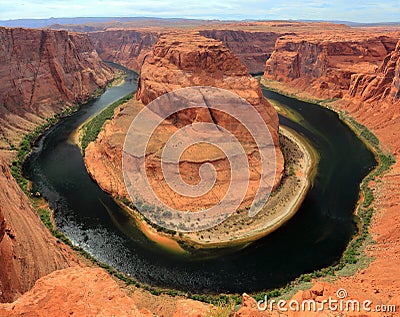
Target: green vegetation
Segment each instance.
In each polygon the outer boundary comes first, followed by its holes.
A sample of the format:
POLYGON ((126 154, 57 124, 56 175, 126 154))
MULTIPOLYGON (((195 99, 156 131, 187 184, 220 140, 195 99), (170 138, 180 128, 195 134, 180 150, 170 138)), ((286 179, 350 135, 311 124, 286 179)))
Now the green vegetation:
POLYGON ((118 71, 118 75, 113 78, 115 79, 111 82, 107 84, 106 89, 111 88, 113 86, 115 86, 124 81, 127 77, 127 73, 123 71, 118 71))
POLYGON ((262 82, 260 77, 255 77, 259 80, 261 87, 266 89, 288 97, 312 104, 318 104, 316 105, 326 106, 326 104, 331 103, 340 99, 341 98, 336 98, 320 99, 314 98, 300 97, 294 93, 289 93, 279 89, 270 84, 274 82, 274 81, 266 79, 267 78, 262 78, 262 82))
MULTIPOLYGON (((138 218, 142 221, 144 221, 158 232, 163 232, 165 233, 173 236, 177 234, 178 233, 174 230, 168 229, 159 225, 154 223, 142 215, 141 213, 137 212, 137 206, 139 206, 141 210, 154 211, 157 207, 149 205, 145 203, 139 199, 136 200, 136 205, 131 202, 130 200, 125 197, 115 197, 116 201, 120 202, 127 207, 133 211, 138 218)), ((163 214, 164 214, 164 218, 168 218, 169 211, 164 211, 163 214)), ((163 223, 162 219, 160 222, 163 223)))
MULTIPOLYGON (((374 195, 373 190, 369 187, 369 183, 373 180, 378 181, 381 176, 386 172, 395 161, 393 156, 384 154, 379 146, 379 141, 374 134, 365 127, 342 113, 340 113, 340 118, 349 124, 356 134, 368 144, 375 153, 379 164, 363 181, 360 186, 362 196, 364 197, 363 203, 359 205, 356 212, 355 221, 358 226, 358 232, 350 242, 343 254, 339 262, 325 268, 301 275, 295 280, 289 283, 284 287, 263 292, 259 292, 252 294, 253 298, 260 300, 266 298, 282 298, 289 299, 299 290, 309 289, 312 285, 312 280, 319 278, 334 279, 338 276, 344 275, 348 276, 353 274, 358 270, 368 265, 372 259, 366 256, 364 252, 365 247, 373 242, 369 232, 369 228, 374 209, 370 206, 374 199, 374 195), (353 125, 354 122, 358 123, 353 125)), ((237 305, 241 303, 241 296, 236 294, 234 295, 213 295, 183 294, 188 298, 216 305, 217 309, 211 310, 208 316, 229 316, 228 309, 231 310, 229 303, 233 302, 237 305)), ((288 175, 293 174, 293 167, 289 163, 285 169, 288 175)), ((181 292, 169 291, 170 293, 182 295, 181 292)), ((132 207, 128 200, 124 201, 128 206, 132 207)))
POLYGON ((233 311, 232 306, 233 308, 233 303, 227 303, 221 302, 212 307, 211 306, 208 312, 207 311, 206 317, 230 317, 233 311))
POLYGON ((345 115, 341 112, 339 115, 341 119, 348 122, 358 133, 360 137, 364 139, 367 143, 371 145, 378 150, 379 146, 379 139, 366 127, 360 123, 358 122, 353 118, 348 116, 343 116, 345 115))
POLYGON ((100 113, 94 117, 82 127, 83 132, 82 137, 83 138, 80 140, 83 156, 88 145, 88 144, 96 140, 103 126, 106 121, 111 119, 114 115, 114 111, 117 107, 126 102, 132 98, 134 94, 131 93, 121 98, 107 107, 100 113))
POLYGON ((288 167, 289 170, 287 172, 288 176, 293 176, 295 173, 294 168, 292 164, 289 164, 288 167))
POLYGON ((36 208, 37 212, 41 220, 48 229, 53 233, 54 227, 51 217, 50 212, 46 209, 40 208, 36 208))
MULTIPOLYGON (((18 148, 17 159, 12 162, 11 171, 14 178, 30 200, 33 207, 36 211, 41 220, 55 238, 59 241, 67 245, 73 250, 88 260, 95 265, 104 269, 112 276, 124 282, 127 286, 131 285, 145 290, 154 295, 166 294, 170 296, 179 296, 201 301, 217 305, 230 303, 232 301, 238 304, 241 303, 241 297, 238 295, 209 295, 193 294, 171 289, 165 289, 153 287, 140 283, 133 278, 98 260, 80 247, 73 244, 55 225, 52 218, 52 211, 48 208, 43 208, 39 205, 44 202, 42 199, 34 196, 28 190, 28 181, 23 177, 22 170, 23 162, 29 154, 37 138, 50 127, 58 122, 62 118, 72 113, 78 109, 79 105, 66 109, 53 117, 46 120, 46 123, 38 127, 30 133, 25 135, 18 148)), ((132 94, 129 94, 107 108, 105 113, 102 112, 100 118, 90 127, 94 130, 103 125, 98 122, 105 122, 106 118, 112 113, 117 106, 132 98, 132 94)), ((122 202, 129 205, 128 199, 121 199, 122 202)), ((170 232, 166 231, 171 234, 175 234, 174 230, 170 232)), ((160 230, 168 230, 161 228, 160 226, 160 230)))

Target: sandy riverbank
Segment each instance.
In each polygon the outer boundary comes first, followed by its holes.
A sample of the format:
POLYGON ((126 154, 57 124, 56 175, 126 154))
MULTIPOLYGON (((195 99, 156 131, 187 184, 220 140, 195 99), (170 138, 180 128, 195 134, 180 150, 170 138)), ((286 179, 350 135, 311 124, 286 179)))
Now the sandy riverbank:
POLYGON ((134 218, 140 228, 147 238, 174 252, 182 253, 186 251, 179 244, 183 244, 192 248, 199 248, 203 249, 212 248, 222 248, 238 246, 243 246, 255 241, 271 233, 279 228, 294 216, 304 199, 312 182, 316 164, 318 160, 318 155, 308 143, 305 139, 289 128, 280 127, 280 135, 282 146, 285 147, 289 157, 285 158, 287 162, 291 166, 293 172, 285 176, 279 189, 273 193, 262 210, 255 217, 249 217, 246 210, 235 213, 225 221, 217 226, 204 231, 172 235, 168 233, 158 231, 146 222, 138 212, 127 207, 121 204, 124 209, 134 218))
POLYGON ((164 248, 170 251, 177 253, 187 253, 180 245, 177 241, 168 234, 159 232, 149 225, 145 221, 141 215, 139 215, 137 211, 133 210, 121 202, 117 201, 118 205, 128 213, 135 221, 137 225, 144 235, 150 240, 160 245, 164 248))

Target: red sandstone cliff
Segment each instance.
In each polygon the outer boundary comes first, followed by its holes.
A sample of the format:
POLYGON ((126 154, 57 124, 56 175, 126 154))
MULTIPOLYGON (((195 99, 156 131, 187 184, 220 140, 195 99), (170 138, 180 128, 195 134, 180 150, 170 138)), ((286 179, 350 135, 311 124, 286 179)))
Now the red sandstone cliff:
POLYGON ((86 101, 96 89, 104 87, 113 77, 113 71, 101 61, 88 37, 82 34, 69 33, 65 31, 39 30, 16 28, 0 28, 0 76, 1 80, 0 91, 0 150, 7 150, 11 144, 18 146, 22 135, 32 130, 39 124, 44 123, 47 118, 74 104, 86 101))
POLYGON ((221 30, 215 29, 213 30, 203 30, 199 31, 200 35, 218 40, 224 43, 227 48, 234 53, 247 68, 250 73, 259 73, 264 72, 266 60, 270 57, 274 49, 277 38, 283 34, 275 32, 257 32, 237 30, 221 30))
POLYGON ((138 72, 147 53, 149 53, 159 37, 159 32, 145 31, 123 30, 109 30, 105 31, 88 33, 93 43, 101 58, 106 61, 111 61, 122 65, 138 72))
POLYGON ((3 238, 5 233, 6 225, 4 217, 4 213, 3 212, 2 207, 0 207, 0 244, 3 238))
MULTIPOLYGON (((341 277, 333 284, 316 284, 310 291, 299 291, 295 299, 307 299, 312 298, 321 301, 331 294, 335 298, 334 292, 339 288, 346 288, 351 298, 368 299, 380 304, 385 303, 400 304, 400 274, 399 243, 400 239, 399 216, 400 164, 396 163, 393 169, 384 177, 382 182, 373 186, 377 198, 375 202, 377 210, 370 231, 377 243, 368 248, 367 252, 376 259, 368 267, 352 277, 341 277)), ((91 312, 94 316, 100 312, 122 315, 131 311, 138 315, 137 306, 144 302, 136 300, 136 305, 130 302, 111 284, 111 280, 97 270, 87 271, 81 269, 77 272, 72 269, 58 271, 40 280, 33 290, 14 303, 0 305, 0 316, 11 316, 35 314, 48 315, 53 313, 59 315, 70 313, 84 316, 91 312), (103 297, 106 290, 108 297, 103 297)), ((396 156, 399 163, 400 147, 400 124, 398 112, 399 80, 399 60, 397 50, 386 57, 375 75, 371 70, 371 79, 357 84, 357 75, 353 76, 350 90, 352 95, 346 94, 344 100, 334 105, 348 112, 375 132, 384 147, 389 148, 396 156)), ((13 211, 23 208, 19 213, 30 211, 25 207, 23 195, 12 180, 0 178, 2 185, 0 192, 0 251, 6 245, 8 249, 10 237, 4 227, 4 214, 7 226, 6 199, 12 202, 13 211)), ((245 296, 242 307, 234 316, 270 316, 274 314, 258 313, 255 301, 245 296)), ((206 316, 206 309, 190 315, 198 303, 188 302, 181 306, 175 316, 206 316)), ((319 316, 320 313, 295 313, 287 312, 288 316, 319 316)), ((109 137, 102 136, 100 142, 104 142, 100 150, 108 147, 109 137)), ((387 314, 371 313, 366 316, 396 316, 396 314, 387 314)), ((113 158, 115 153, 104 151, 101 155, 110 153, 113 158)), ((309 89, 318 97, 320 92, 309 89)), ((126 116, 122 110, 118 116, 126 116)), ((157 315, 161 315, 159 308, 157 306, 157 315)), ((116 142, 112 151, 117 151, 116 142)), ((116 131, 121 134, 121 127, 116 131)), ((146 293, 145 298, 152 296, 146 293)), ((288 81, 290 85, 296 81, 288 81)), ((148 315, 143 309, 141 313, 148 315)), ((102 133, 108 133, 106 128, 102 133)), ((0 252, 0 259, 4 258, 0 252)), ((103 155, 104 160, 109 159, 103 155)))
MULTIPOLYGON (((121 29, 119 30, 109 30, 97 32, 92 32, 88 34, 92 40, 97 51, 103 60, 118 63, 134 70, 139 71, 146 54, 150 53, 160 34, 165 33, 161 31, 137 30, 121 29)), ((199 34, 205 37, 215 39, 220 41, 241 60, 242 64, 245 65, 250 73, 259 73, 264 71, 266 61, 273 52, 276 40, 279 36, 287 33, 273 32, 261 32, 234 30, 218 29, 213 30, 200 30, 199 34)))
POLYGON ((371 74, 356 74, 352 76, 351 83, 348 94, 345 98, 352 100, 352 99, 356 100, 372 102, 378 101, 396 103, 400 98, 400 40, 395 49, 391 53, 387 55, 382 63, 375 73, 371 74))
MULTIPOLYGON (((74 104, 86 101, 96 89, 104 87, 113 77, 113 71, 101 61, 87 36, 59 31, 0 28, 0 73, 1 77, 0 96, 0 156, 10 161, 13 154, 10 150, 11 146, 18 146, 22 136, 30 131, 56 113, 74 104)), ((32 287, 37 279, 54 271, 67 267, 75 262, 74 257, 66 247, 59 243, 48 231, 32 208, 28 199, 13 179, 4 161, 0 158, 0 278, 0 301, 12 301, 32 287)))
POLYGON ((43 224, 36 213, 32 208, 28 199, 16 183, 4 161, 0 159, 0 266, 0 302, 7 302, 12 301, 22 294, 30 289, 39 278, 56 270, 68 267, 70 264, 74 263, 74 256, 52 236, 43 224))
POLYGON ((360 72, 367 73, 372 73, 376 70, 387 54, 393 50, 398 39, 394 36, 382 36, 358 33, 348 34, 342 32, 329 36, 322 34, 307 34, 292 36, 284 36, 277 40, 274 51, 266 64, 266 69, 264 75, 267 79, 275 80, 289 84, 291 88, 295 87, 300 90, 306 91, 320 98, 340 98, 349 88, 352 75, 360 72))

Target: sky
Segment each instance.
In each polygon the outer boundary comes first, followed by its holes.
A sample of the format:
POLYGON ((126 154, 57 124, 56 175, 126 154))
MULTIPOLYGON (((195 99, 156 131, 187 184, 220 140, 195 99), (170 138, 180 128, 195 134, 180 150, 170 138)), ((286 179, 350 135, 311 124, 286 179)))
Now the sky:
POLYGON ((140 16, 169 18, 173 17, 211 19, 240 19, 286 20, 290 19, 317 20, 335 20, 361 22, 400 22, 400 0, 363 1, 355 0, 320 1, 312 0, 307 1, 289 0, 218 0, 214 1, 204 0, 145 0, 139 1, 117 0, 113 1, 101 0, 34 0, 30 1, 16 0, 0 0, 0 20, 31 18, 69 17, 132 17, 140 16))

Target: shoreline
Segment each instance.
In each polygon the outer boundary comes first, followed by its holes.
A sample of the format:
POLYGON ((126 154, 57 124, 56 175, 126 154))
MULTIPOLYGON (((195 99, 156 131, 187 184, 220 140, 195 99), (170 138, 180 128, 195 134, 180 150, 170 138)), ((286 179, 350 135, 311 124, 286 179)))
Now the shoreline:
MULTIPOLYGON (((68 138, 69 143, 77 145, 80 149, 82 151, 81 143, 82 131, 83 126, 85 125, 95 117, 101 113, 101 110, 98 114, 94 114, 88 118, 71 133, 68 138)), ((115 78, 110 84, 106 86, 106 90, 112 87, 116 87, 124 84, 126 79, 125 75, 123 75, 123 76, 115 78)), ((104 109, 103 110, 109 106, 113 104, 111 102, 108 106, 104 107, 104 109)))
POLYGON ((161 233, 156 230, 151 226, 146 223, 144 219, 139 215, 137 211, 132 209, 120 201, 114 198, 116 202, 123 210, 127 212, 137 225, 142 233, 150 240, 156 243, 163 248, 172 252, 181 254, 185 254, 188 252, 182 248, 178 242, 178 241, 166 234, 161 233))
MULTIPOLYGON (((333 100, 329 100, 319 99, 313 96, 309 93, 294 92, 294 89, 287 84, 272 80, 266 79, 263 75, 260 78, 260 83, 261 87, 285 96, 315 105, 332 111, 338 115, 338 119, 346 125, 364 144, 373 154, 377 164, 362 180, 359 185, 359 196, 356 204, 354 207, 353 214, 356 218, 358 231, 352 238, 343 253, 341 262, 348 249, 350 249, 353 242, 357 240, 363 234, 364 230, 363 225, 365 221, 360 213, 364 208, 363 204, 365 199, 366 191, 370 182, 377 177, 378 179, 383 176, 377 172, 384 166, 381 159, 381 155, 388 156, 394 155, 389 151, 381 147, 380 141, 370 129, 359 122, 347 112, 341 109, 337 109, 329 105, 330 103, 335 104, 339 104, 339 108, 341 102, 344 102, 343 99, 333 100), (362 131, 359 129, 365 129, 372 133, 379 143, 375 144, 362 135, 362 131), (281 90, 286 88, 288 90, 281 90)), ((386 169, 385 168, 381 173, 385 173, 386 169)), ((367 225, 367 230, 371 226, 367 225)))
MULTIPOLYGON (((123 277, 125 278, 121 278, 121 276, 118 272, 118 274, 111 273, 109 274, 117 276, 120 279, 126 281, 124 280, 129 279, 131 278, 123 277)), ((293 282, 289 282, 288 286, 291 283, 299 283, 299 278, 295 279, 294 278, 293 282)), ((286 291, 285 287, 281 287, 283 288, 279 288, 279 289, 284 291, 285 293, 286 291)), ((89 257, 91 260, 96 262, 97 263, 97 261, 90 257, 89 257)), ((254 296, 257 294, 260 294, 257 292, 251 295, 254 296)), ((289 96, 292 98, 298 99, 293 96, 289 96)), ((303 276, 308 276, 311 274, 306 274, 303 276)), ((163 234, 162 232, 160 233, 157 232, 157 234, 163 234)), ((321 272, 325 272, 324 269, 320 269, 323 271, 321 272)), ((217 295, 211 295, 212 297, 215 296, 219 296, 217 295)), ((95 265, 99 265, 100 264, 95 264, 95 265)), ((147 224, 144 225, 148 226, 147 224)), ((79 252, 76 253, 79 254, 79 252)), ((325 274, 327 274, 326 273, 322 273, 325 274)), ((159 289, 156 290, 159 291, 159 289)), ((319 105, 318 103, 317 105, 319 105)), ((322 106, 321 104, 320 106, 322 106)), ((370 146, 372 146, 371 144, 370 146)), ((360 206, 359 204, 358 206, 360 206)), ((155 230, 154 228, 153 230, 155 230)), ((341 261, 343 261, 342 259, 341 261)), ((147 289, 146 287, 145 289, 147 289)), ((151 289, 153 289, 152 287, 151 289)), ((191 298, 190 296, 189 298, 191 298)))

